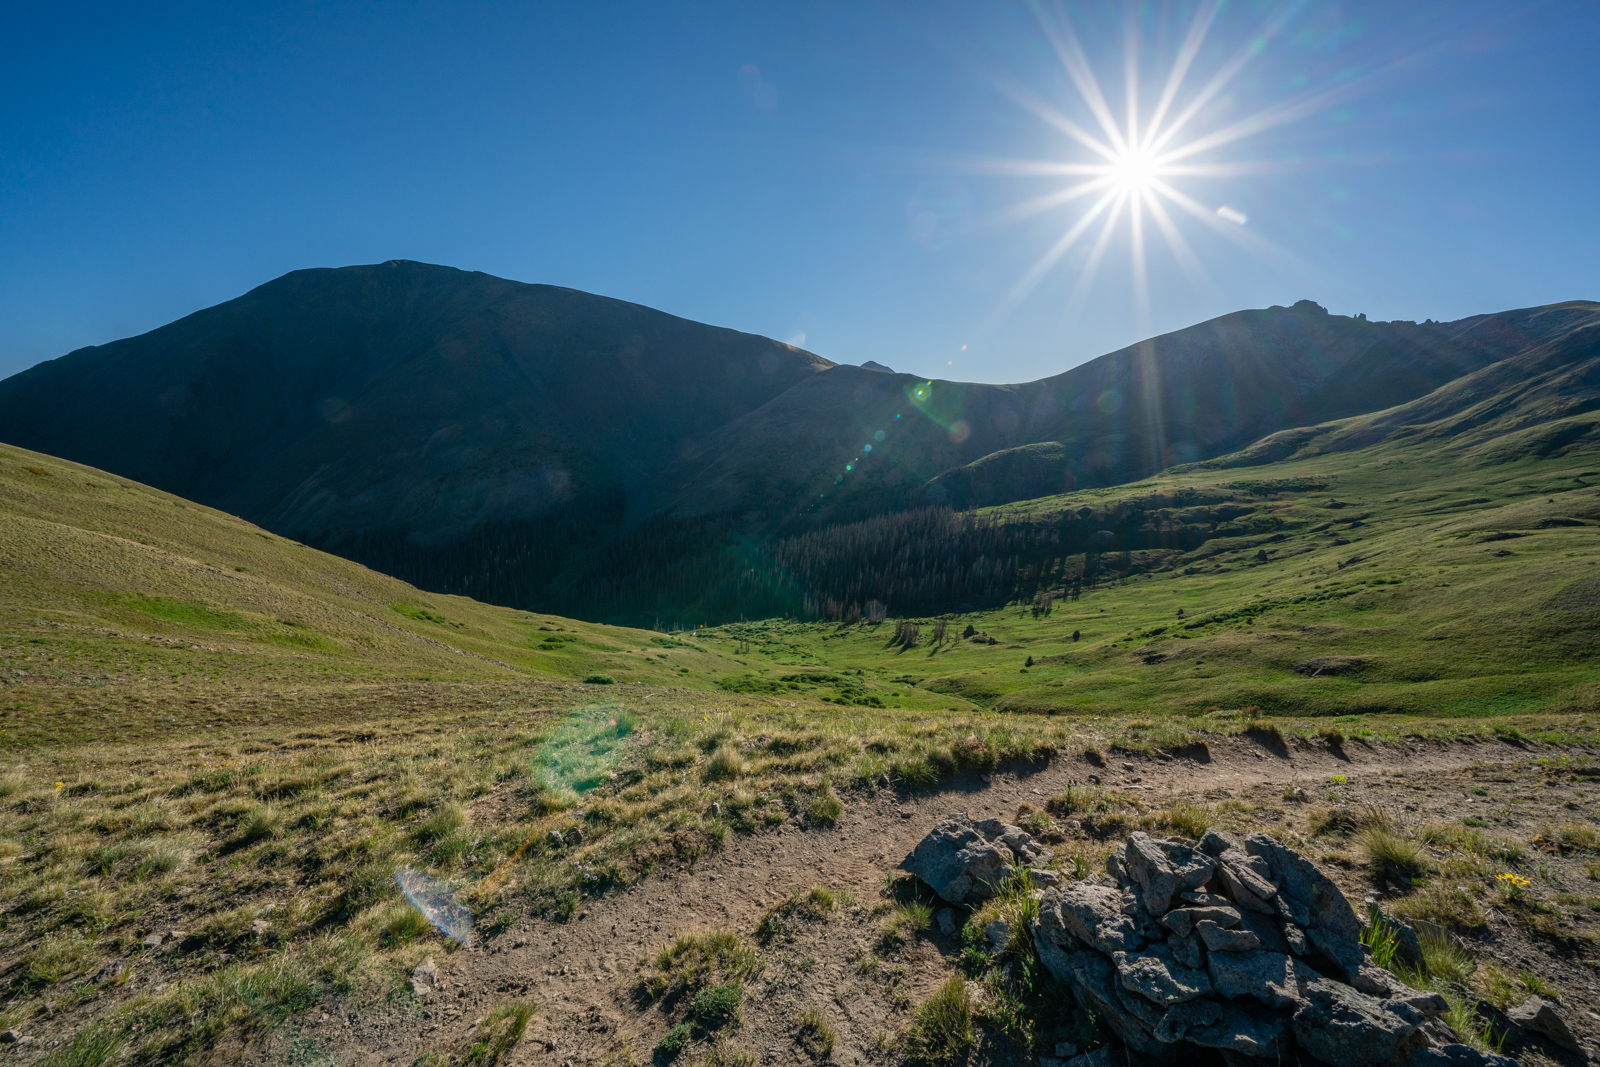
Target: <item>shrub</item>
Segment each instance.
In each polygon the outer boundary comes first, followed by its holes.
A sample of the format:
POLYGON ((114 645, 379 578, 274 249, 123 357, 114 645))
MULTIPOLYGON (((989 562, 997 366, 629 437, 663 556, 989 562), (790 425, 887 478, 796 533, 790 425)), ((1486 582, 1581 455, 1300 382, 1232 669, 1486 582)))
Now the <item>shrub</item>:
POLYGON ((958 975, 946 982, 918 1008, 906 1036, 905 1048, 909 1059, 933 1065, 953 1064, 964 1060, 974 1043, 973 1006, 971 994, 963 977, 958 975))
POLYGON ((593 673, 588 675, 584 679, 584 683, 589 684, 610 685, 615 683, 615 678, 609 674, 599 673, 593 673))
POLYGON ((717 986, 703 989, 694 996, 690 1006, 690 1015, 703 1026, 710 1029, 723 1024, 736 1015, 742 1002, 744 990, 741 981, 734 979, 717 986))
POLYGON ((1385 880, 1408 880, 1421 877, 1427 869, 1421 846, 1415 842, 1407 840, 1392 831, 1373 824, 1362 833, 1360 845, 1374 874, 1385 880))
POLYGON ((656 1051, 660 1054, 669 1059, 677 1056, 688 1044, 691 1038, 691 1027, 686 1023, 680 1023, 670 1028, 657 1044, 656 1051))

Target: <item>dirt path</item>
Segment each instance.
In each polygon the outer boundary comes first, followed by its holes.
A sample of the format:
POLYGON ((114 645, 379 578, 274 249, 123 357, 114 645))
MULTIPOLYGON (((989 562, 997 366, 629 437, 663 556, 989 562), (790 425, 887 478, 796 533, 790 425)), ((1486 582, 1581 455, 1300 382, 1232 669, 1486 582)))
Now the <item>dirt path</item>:
MULTIPOLYGON (((509 1063, 578 1064, 601 1063, 627 1044, 638 1062, 647 1059, 664 1023, 635 1004, 630 993, 647 957, 678 933, 724 925, 748 933, 767 909, 795 889, 820 884, 852 890, 860 901, 876 900, 885 878, 939 819, 953 813, 1012 818, 1023 802, 1042 808, 1047 797, 1093 776, 1156 807, 1180 798, 1219 801, 1298 782, 1312 789, 1341 774, 1354 786, 1393 772, 1438 771, 1442 777, 1469 767, 1524 762, 1545 753, 1502 742, 1448 745, 1421 742, 1374 748, 1351 742, 1342 752, 1314 746, 1273 751, 1243 739, 1213 746, 1207 760, 1110 758, 1102 768, 1078 756, 1060 756, 1040 768, 1007 768, 991 776, 967 775, 933 790, 855 798, 833 830, 811 830, 789 825, 750 836, 730 836, 727 847, 690 867, 662 868, 636 886, 590 902, 573 922, 523 921, 485 945, 438 958, 445 991, 420 1011, 346 1016, 315 1009, 297 1021, 295 1035, 277 1034, 267 1059, 297 1058, 296 1048, 319 1047, 340 1064, 410 1064, 422 1053, 463 1037, 496 1002, 515 997, 534 999, 539 1009, 509 1063)), ((803 982, 814 990, 834 987, 830 997, 846 1017, 836 1063, 858 1062, 873 1026, 883 1026, 892 1010, 866 1011, 860 998, 847 995, 851 956, 859 960, 866 944, 859 935, 841 951, 815 959, 803 982)), ((935 946, 908 946, 891 983, 910 1003, 950 970, 935 946)), ((757 1038, 751 1045, 762 1063, 783 1062, 786 1052, 757 1038)), ((775 997, 787 989, 780 973, 764 988, 775 997)))

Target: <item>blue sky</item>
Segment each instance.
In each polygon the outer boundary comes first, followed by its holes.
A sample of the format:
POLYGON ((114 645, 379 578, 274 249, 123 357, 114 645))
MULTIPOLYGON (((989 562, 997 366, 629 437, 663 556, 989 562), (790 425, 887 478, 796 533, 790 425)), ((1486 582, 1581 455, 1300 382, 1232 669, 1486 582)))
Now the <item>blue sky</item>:
POLYGON ((17 7, 0 42, 0 375, 88 345, 150 329, 296 268, 411 258, 588 290, 797 343, 843 363, 870 359, 926 375, 999 382, 1043 377, 1145 336, 1241 308, 1313 298, 1339 313, 1437 320, 1571 298, 1600 298, 1600 6, 1586 0, 1544 3, 1230 2, 1214 15, 1167 113, 1172 117, 1235 57, 1246 60, 1170 142, 1226 135, 1183 161, 1224 172, 1163 177, 1201 213, 1164 204, 1191 257, 1187 270, 1146 211, 1141 287, 1127 209, 1095 250, 1110 205, 1032 286, 1021 284, 1101 192, 1017 219, 1019 206, 1087 179, 1018 167, 1018 160, 1081 166, 1101 158, 1062 128, 1111 144, 1062 59, 1075 43, 1121 125, 1130 27, 1145 123, 1203 3, 1106 4, 596 2, 565 4, 295 3, 17 7))

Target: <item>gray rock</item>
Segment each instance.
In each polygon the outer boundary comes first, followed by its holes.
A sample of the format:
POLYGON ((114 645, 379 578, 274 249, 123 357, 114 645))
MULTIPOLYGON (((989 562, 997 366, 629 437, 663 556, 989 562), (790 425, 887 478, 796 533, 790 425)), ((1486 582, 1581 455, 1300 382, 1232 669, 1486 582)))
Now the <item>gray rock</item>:
POLYGON ((1180 894, 1180 898, 1188 904, 1198 907, 1233 907, 1233 902, 1225 896, 1204 891, 1188 891, 1180 894))
POLYGON ((953 910, 949 908, 943 908, 936 913, 935 920, 941 933, 947 936, 954 936, 958 928, 953 910))
POLYGON ((0 1033, 0 1044, 13 1044, 17 1043, 22 1039, 22 1035, 14 1029, 8 1029, 0 1033))
POLYGON ((1176 880, 1179 893, 1198 890, 1212 879, 1215 867, 1215 859, 1184 843, 1172 841, 1159 841, 1159 845, 1166 854, 1176 880))
POLYGON ((1170 908, 1173 896, 1178 890, 1178 884, 1169 857, 1157 842, 1141 831, 1130 835, 1126 843, 1126 871, 1131 881, 1141 889, 1144 903, 1152 915, 1159 916, 1170 908))
POLYGON ((1069 1042, 1059 1042, 1055 1045, 1054 1052, 1055 1056, 1062 1059, 1070 1059, 1078 1055, 1079 1051, 1078 1046, 1069 1042))
POLYGON ((1171 950, 1163 944, 1146 948, 1136 956, 1122 951, 1114 954, 1113 960, 1122 987, 1164 1007, 1198 998, 1211 992, 1211 983, 1205 972, 1186 966, 1175 959, 1171 950))
POLYGON ((160 946, 165 939, 165 932, 153 932, 145 937, 140 943, 143 948, 155 948, 160 946))
POLYGON ((1172 1006, 1152 1033, 1160 1041, 1171 1043, 1182 1041, 1208 1048, 1223 1049, 1264 1060, 1278 1060, 1287 1050, 1288 1020, 1281 1015, 1246 1005, 1233 1005, 1207 999, 1172 1006))
POLYGON ((1244 929, 1227 929, 1210 920, 1203 920, 1195 924, 1195 929, 1209 952, 1253 952, 1261 949, 1261 939, 1251 931, 1244 929))
POLYGON ((1298 957, 1304 957, 1310 954, 1311 946, 1302 928, 1294 924, 1284 924, 1283 933, 1286 940, 1288 950, 1298 957))
POLYGON ((1079 881, 1056 889, 1046 890, 1040 901, 1040 916, 1047 934, 1065 947, 1069 943, 1053 933, 1057 930, 1065 931, 1081 945, 1095 947, 1108 954, 1117 951, 1133 951, 1143 946, 1143 939, 1137 936, 1134 920, 1123 914, 1123 896, 1119 889, 1079 881))
POLYGON ((1436 1019, 1449 1011, 1449 1003, 1442 995, 1436 992, 1408 989, 1393 998, 1400 1000, 1430 1019, 1436 1019))
POLYGON ((1271 916, 1276 916, 1276 909, 1248 887, 1237 870, 1225 862, 1220 862, 1217 868, 1216 874, 1231 901, 1243 909, 1271 916))
POLYGON ((1035 867, 1029 868, 1027 872, 1030 882, 1035 889, 1046 889, 1056 887, 1064 884, 1065 880, 1059 872, 1035 867))
MULTIPOLYGON (((1116 971, 1110 962, 1093 951, 1064 951, 1045 938, 1035 942, 1041 962, 1049 972, 1071 990, 1079 1005, 1106 1023, 1122 1041, 1135 1051, 1147 1056, 1164 1047, 1152 1037, 1143 1023, 1131 1012, 1117 992, 1116 971)), ((1082 1060, 1082 1056, 1070 1062, 1082 1060)))
POLYGON ((1238 926, 1241 920, 1241 914, 1235 907, 1211 907, 1183 908, 1173 909, 1161 917, 1160 922, 1170 930, 1182 937, 1188 936, 1194 928, 1194 924, 1200 921, 1210 921, 1221 927, 1231 927, 1238 926))
POLYGON ((1541 1034, 1557 1045, 1570 1051, 1581 1052, 1582 1046, 1554 1005, 1534 995, 1506 1012, 1508 1018, 1526 1030, 1541 1034))
POLYGON ((1126 867, 1126 844, 1117 846, 1107 857, 1105 862, 1106 872, 1118 886, 1127 885, 1130 880, 1126 867))
POLYGON ((1205 954, 1203 948, 1195 937, 1180 937, 1174 933, 1167 938, 1166 944, 1172 953, 1174 959, 1188 967, 1199 969, 1204 967, 1205 954))
POLYGON ((1218 874, 1224 876, 1224 884, 1232 895, 1232 885, 1237 883, 1254 898, 1263 902, 1270 901, 1277 893, 1278 889, 1271 879, 1270 867, 1267 863, 1240 850, 1234 848, 1217 859, 1218 874))
POLYGON ((1305 1002, 1305 990, 1311 982, 1322 980, 1322 976, 1303 962, 1281 953, 1257 952, 1253 953, 1208 953, 1207 968, 1216 992, 1231 999, 1248 995, 1272 1008, 1297 1008, 1305 1002))
POLYGON ((1306 928, 1306 934, 1313 945, 1324 957, 1333 962, 1342 973, 1335 975, 1348 982, 1366 984, 1362 977, 1362 967, 1369 965, 1370 952, 1358 940, 1346 938, 1339 933, 1320 926, 1306 928))
POLYGON ((551 847, 559 849, 563 847, 565 842, 560 832, 556 830, 550 830, 547 836, 547 840, 551 847))
POLYGON ((564 836, 565 844, 572 845, 576 845, 581 843, 583 839, 583 834, 581 828, 577 826, 572 826, 567 829, 564 836))
POLYGON ((1250 833, 1245 840, 1246 851, 1269 862, 1272 879, 1286 895, 1305 907, 1309 915, 1307 925, 1352 943, 1360 942, 1361 925, 1348 901, 1335 883, 1297 852, 1261 833, 1250 833))
POLYGON ((995 919, 986 926, 984 932, 991 945, 992 952, 996 954, 1002 952, 1010 941, 1012 933, 1012 926, 1002 919, 995 919))
POLYGON ((1244 911, 1241 915, 1240 929, 1248 930, 1260 939, 1262 950, 1285 953, 1289 951, 1289 944, 1282 926, 1273 918, 1256 912, 1244 911))
POLYGON ((1457 1043, 1431 1048, 1424 1048, 1414 1051, 1407 1063, 1409 1067, 1516 1067, 1516 1061, 1508 1057, 1491 1052, 1481 1052, 1469 1046, 1457 1043))
POLYGON ((1360 1067, 1394 1061, 1407 1046, 1408 1040, 1423 1020, 1415 1011, 1367 996, 1343 984, 1325 979, 1316 979, 1305 986, 1305 1002, 1294 1013, 1292 1027, 1295 1038, 1307 1052, 1333 1067, 1360 1067))
POLYGON ((424 998, 436 992, 439 986, 439 971, 433 959, 430 955, 414 969, 411 981, 413 994, 420 998, 424 998))
POLYGON ((1226 835, 1214 829, 1208 829, 1199 842, 1198 847, 1200 851, 1214 858, 1222 856, 1227 850, 1240 848, 1238 843, 1226 835))
POLYGON ((1122 914, 1132 922, 1135 934, 1144 942, 1158 942, 1165 939, 1167 932, 1153 917, 1144 904, 1140 888, 1136 885, 1122 888, 1122 914))
POLYGON ((1280 892, 1271 899, 1270 903, 1274 909, 1278 918, 1285 922, 1305 926, 1311 922, 1311 916, 1309 910, 1304 904, 1284 893, 1280 892))
POLYGON ((993 894, 993 888, 1007 873, 1015 858, 1011 850, 983 833, 967 815, 963 814, 941 820, 901 865, 909 872, 917 876, 942 898, 954 904, 976 904, 988 899, 993 894))

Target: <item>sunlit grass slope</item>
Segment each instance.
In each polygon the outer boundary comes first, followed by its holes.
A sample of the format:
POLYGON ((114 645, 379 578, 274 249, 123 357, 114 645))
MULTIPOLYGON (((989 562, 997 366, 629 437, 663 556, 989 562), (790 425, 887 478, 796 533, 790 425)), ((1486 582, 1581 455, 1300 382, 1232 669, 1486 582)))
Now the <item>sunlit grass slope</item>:
POLYGON ((1046 520, 1062 511, 1136 500, 1179 521, 1216 523, 1214 538, 1192 551, 1150 551, 1096 561, 1112 577, 1071 601, 1059 589, 1047 615, 1020 604, 1001 611, 948 615, 946 639, 935 640, 936 618, 911 619, 919 630, 913 648, 895 640, 898 619, 852 626, 772 622, 724 626, 701 636, 702 644, 728 655, 748 646, 749 671, 718 683, 749 692, 810 692, 848 701, 921 692, 951 707, 1068 715, 1169 715, 1226 718, 1240 715, 1481 717, 1595 708, 1600 692, 1600 459, 1589 454, 1486 464, 1426 447, 1392 444, 1257 467, 1197 466, 1122 487, 1040 499, 1004 508, 1010 518, 1046 520))
POLYGON ((179 725, 212 727, 378 713, 394 693, 444 681, 471 691, 473 684, 578 683, 595 674, 623 683, 701 686, 736 666, 660 634, 591 624, 485 605, 463 597, 436 595, 262 530, 250 523, 106 473, 23 450, 0 445, 0 727, 0 745, 153 732, 179 725))

